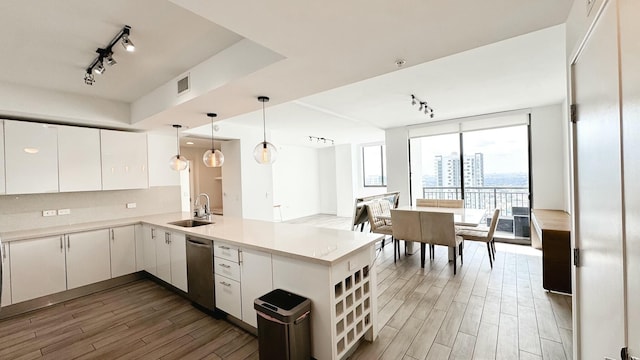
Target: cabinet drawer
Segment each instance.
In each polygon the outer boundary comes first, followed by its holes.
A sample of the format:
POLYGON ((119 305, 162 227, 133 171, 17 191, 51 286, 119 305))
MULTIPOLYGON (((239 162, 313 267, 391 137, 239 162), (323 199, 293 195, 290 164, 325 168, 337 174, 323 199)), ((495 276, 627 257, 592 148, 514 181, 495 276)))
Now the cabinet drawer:
POLYGON ((214 263, 215 268, 214 269, 215 273, 231 279, 236 281, 240 281, 240 267, 238 263, 230 261, 225 259, 219 258, 215 258, 214 263))
POLYGON ((214 243, 214 256, 228 260, 236 263, 240 263, 239 262, 238 248, 233 246, 220 243, 214 243))
POLYGON ((232 280, 223 276, 217 275, 215 277, 215 300, 217 308, 238 319, 242 319, 241 308, 241 297, 240 284, 238 281, 232 280))

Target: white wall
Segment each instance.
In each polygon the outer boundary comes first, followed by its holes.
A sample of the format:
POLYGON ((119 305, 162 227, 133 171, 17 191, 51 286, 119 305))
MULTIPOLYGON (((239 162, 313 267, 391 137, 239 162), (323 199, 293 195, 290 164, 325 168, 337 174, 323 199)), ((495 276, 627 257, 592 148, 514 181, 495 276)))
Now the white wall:
POLYGON ((566 192, 568 180, 565 176, 565 168, 568 161, 565 157, 567 144, 566 131, 563 130, 564 122, 563 106, 560 104, 552 106, 533 108, 531 114, 531 139, 532 159, 531 170, 533 190, 533 207, 537 209, 555 209, 566 210, 566 192))
POLYGON ((278 147, 278 159, 273 165, 273 194, 274 204, 280 205, 280 211, 274 211, 274 220, 280 220, 280 213, 284 221, 320 213, 320 203, 321 193, 319 172, 320 167, 318 149, 306 147, 284 145, 278 147))
POLYGON ((400 196, 399 203, 402 205, 408 205, 410 202, 409 189, 409 163, 408 140, 408 132, 406 127, 399 127, 385 130, 385 139, 387 159, 387 188, 389 192, 400 191, 400 196))
POLYGON ((337 215, 337 198, 336 163, 336 153, 334 147, 329 147, 327 148, 323 148, 318 151, 318 170, 320 201, 319 206, 319 212, 323 214, 337 215))
POLYGON ((335 146, 336 195, 336 215, 343 217, 353 217, 353 206, 356 195, 354 190, 356 186, 355 179, 356 175, 355 170, 357 163, 354 158, 355 146, 355 145, 347 144, 335 146))
POLYGON ((234 140, 230 141, 226 141, 221 144, 221 150, 225 156, 225 162, 222 169, 223 213, 226 216, 242 217, 242 181, 240 161, 241 155, 240 140, 234 140))

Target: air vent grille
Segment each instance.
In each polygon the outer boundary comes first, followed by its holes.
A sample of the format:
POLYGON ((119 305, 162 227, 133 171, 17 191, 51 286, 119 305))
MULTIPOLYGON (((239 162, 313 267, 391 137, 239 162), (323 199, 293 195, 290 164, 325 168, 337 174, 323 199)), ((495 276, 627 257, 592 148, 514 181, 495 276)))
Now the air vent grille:
POLYGON ((190 74, 187 74, 187 75, 177 81, 177 94, 180 95, 190 90, 190 74))

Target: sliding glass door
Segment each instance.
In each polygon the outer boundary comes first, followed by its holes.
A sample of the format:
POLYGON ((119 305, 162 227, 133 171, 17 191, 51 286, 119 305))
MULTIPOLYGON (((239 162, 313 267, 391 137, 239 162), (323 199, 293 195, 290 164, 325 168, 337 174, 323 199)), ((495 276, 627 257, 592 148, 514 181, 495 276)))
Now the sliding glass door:
POLYGON ((529 146, 527 125, 514 126, 410 138, 412 204, 417 198, 440 199, 464 199, 465 207, 490 210, 497 208, 501 211, 498 229, 500 237, 529 241, 529 146))

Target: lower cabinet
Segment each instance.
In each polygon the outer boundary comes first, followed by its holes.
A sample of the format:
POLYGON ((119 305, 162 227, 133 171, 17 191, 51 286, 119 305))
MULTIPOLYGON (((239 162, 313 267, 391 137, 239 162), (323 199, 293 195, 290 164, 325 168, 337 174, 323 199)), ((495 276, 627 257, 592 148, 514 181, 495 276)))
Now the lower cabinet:
MULTIPOLYGON (((156 272, 154 275, 166 282, 171 284, 180 289, 186 292, 188 291, 187 278, 186 251, 186 238, 184 234, 162 230, 155 228, 150 228, 151 237, 154 238, 155 245, 156 265, 156 272)), ((147 252, 145 242, 145 254, 147 252)))
POLYGON ((110 246, 111 266, 111 276, 112 278, 133 273, 136 271, 136 245, 135 228, 133 224, 129 226, 119 227, 110 229, 110 238, 111 242, 110 246))
POLYGON ((27 300, 67 290, 66 281, 64 235, 50 237, 24 240, 9 243, 11 258, 11 288, 12 304, 27 300))
POLYGON ((77 233, 66 235, 66 261, 67 283, 67 289, 71 289, 105 280, 111 277, 110 259, 109 228, 99 230, 77 233))
POLYGON ((157 276, 157 266, 156 243, 156 239, 158 232, 157 228, 147 225, 143 225, 143 258, 144 264, 143 269, 150 274, 157 276))
POLYGON ((0 260, 2 264, 2 295, 0 301, 0 306, 7 306, 11 304, 11 297, 10 268, 10 253, 8 244, 4 243, 2 245, 1 252, 2 252, 0 260))
POLYGON ((257 316, 253 306, 255 299, 273 290, 272 269, 271 255, 267 253, 253 250, 240 249, 232 246, 220 243, 214 243, 215 295, 217 308, 257 328, 257 316))

